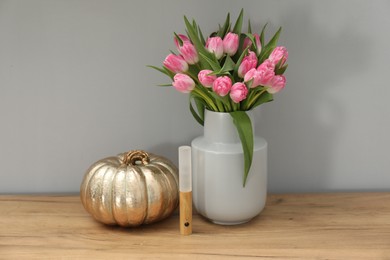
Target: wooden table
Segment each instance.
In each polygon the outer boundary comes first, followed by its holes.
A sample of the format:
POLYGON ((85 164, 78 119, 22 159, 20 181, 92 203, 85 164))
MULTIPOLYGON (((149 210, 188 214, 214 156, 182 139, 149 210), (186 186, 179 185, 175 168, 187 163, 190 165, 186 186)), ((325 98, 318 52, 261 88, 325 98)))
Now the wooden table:
POLYGON ((105 226, 93 220, 83 208, 78 196, 28 196, 24 195, 0 196, 0 259, 151 259, 228 259, 232 258, 245 259, 252 258, 275 259, 390 259, 390 193, 346 193, 342 194, 305 194, 269 195, 265 210, 249 223, 237 226, 221 226, 210 223, 196 214, 193 221, 193 236, 179 236, 179 216, 176 214, 165 220, 155 224, 129 229, 105 226))

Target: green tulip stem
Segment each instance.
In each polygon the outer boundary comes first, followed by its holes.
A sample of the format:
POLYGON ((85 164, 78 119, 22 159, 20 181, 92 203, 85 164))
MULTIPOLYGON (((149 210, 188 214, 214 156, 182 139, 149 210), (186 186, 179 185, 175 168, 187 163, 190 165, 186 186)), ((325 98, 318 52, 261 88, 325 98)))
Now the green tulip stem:
POLYGON ((266 88, 263 89, 263 90, 256 94, 252 97, 250 97, 250 99, 246 107, 246 109, 248 109, 249 110, 254 104, 257 100, 266 90, 266 88))
POLYGON ((219 109, 214 111, 223 112, 225 111, 225 109, 221 101, 217 100, 215 100, 215 102, 218 108, 219 109))
POLYGON ((203 99, 210 108, 215 111, 218 111, 218 109, 208 95, 206 94, 202 91, 196 87, 193 90, 194 92, 203 98, 203 99))

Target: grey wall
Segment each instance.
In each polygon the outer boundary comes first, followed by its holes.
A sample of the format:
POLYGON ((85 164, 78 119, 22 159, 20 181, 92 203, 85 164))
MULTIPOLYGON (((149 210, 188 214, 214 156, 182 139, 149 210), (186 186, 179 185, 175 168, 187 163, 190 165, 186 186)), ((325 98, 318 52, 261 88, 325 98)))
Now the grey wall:
POLYGON ((274 192, 293 192, 390 190, 390 121, 389 82, 390 0, 349 0, 327 1, 309 0, 287 1, 211 1, 207 0, 187 1, 176 0, 154 1, 149 0, 127 1, 60 0, 8 1, 2 0, 0 7, 0 193, 55 192, 77 192, 84 173, 88 166, 98 159, 132 149, 139 148, 166 156, 177 163, 177 146, 188 143, 203 132, 188 111, 187 96, 168 88, 157 88, 156 84, 167 83, 167 78, 147 68, 146 64, 160 65, 170 49, 175 49, 172 40, 173 31, 184 33, 183 14, 196 19, 206 34, 215 30, 218 23, 223 23, 226 13, 231 12, 234 19, 243 6, 247 18, 251 18, 253 28, 258 30, 268 21, 268 37, 281 25, 284 29, 279 43, 288 47, 290 54, 286 89, 275 96, 275 100, 256 111, 257 133, 269 141, 269 191, 274 192))

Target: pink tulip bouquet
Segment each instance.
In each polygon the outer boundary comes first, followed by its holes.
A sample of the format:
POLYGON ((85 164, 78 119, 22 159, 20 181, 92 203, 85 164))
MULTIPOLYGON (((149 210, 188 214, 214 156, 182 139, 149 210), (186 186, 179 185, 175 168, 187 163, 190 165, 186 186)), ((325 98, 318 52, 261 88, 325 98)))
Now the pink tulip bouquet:
POLYGON ((224 24, 217 32, 213 32, 208 38, 204 38, 202 31, 195 21, 191 22, 184 16, 187 35, 174 33, 174 43, 177 49, 177 53, 172 52, 164 59, 162 67, 148 66, 166 74, 173 82, 159 86, 170 86, 183 93, 189 93, 190 101, 190 111, 196 120, 203 125, 205 109, 218 112, 227 112, 231 115, 240 137, 244 152, 245 166, 243 178, 244 187, 252 163, 253 147, 253 136, 251 122, 245 111, 253 109, 262 104, 273 100, 273 95, 285 87, 286 79, 283 75, 287 67, 288 52, 284 46, 276 46, 280 34, 281 27, 269 41, 265 43, 264 37, 265 25, 260 34, 252 33, 250 21, 248 21, 248 33, 242 33, 243 11, 242 9, 232 29, 229 13, 224 24))

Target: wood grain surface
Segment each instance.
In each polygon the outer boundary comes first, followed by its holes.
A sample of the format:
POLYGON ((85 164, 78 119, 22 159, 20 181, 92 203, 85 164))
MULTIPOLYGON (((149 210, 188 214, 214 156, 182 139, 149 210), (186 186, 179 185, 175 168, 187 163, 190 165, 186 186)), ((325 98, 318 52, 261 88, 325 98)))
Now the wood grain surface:
POLYGON ((180 225, 180 234, 183 235, 191 235, 192 233, 192 218, 193 214, 192 209, 192 192, 180 192, 180 198, 179 209, 180 219, 179 217, 180 225))
POLYGON ((193 234, 189 236, 180 236, 179 225, 179 216, 176 214, 161 222, 136 228, 124 228, 103 225, 93 220, 83 208, 78 196, 49 196, 5 195, 0 196, 0 259, 232 259, 357 259, 390 259, 390 193, 345 193, 343 194, 293 194, 269 195, 265 210, 249 223, 237 226, 221 226, 213 224, 197 215, 193 215, 193 234))

